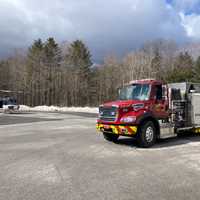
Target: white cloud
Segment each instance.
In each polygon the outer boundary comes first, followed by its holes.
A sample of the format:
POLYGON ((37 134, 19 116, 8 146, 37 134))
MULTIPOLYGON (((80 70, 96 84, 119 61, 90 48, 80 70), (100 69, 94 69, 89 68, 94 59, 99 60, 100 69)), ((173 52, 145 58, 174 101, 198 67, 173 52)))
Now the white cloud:
POLYGON ((188 37, 192 40, 199 40, 200 38, 200 0, 174 0, 172 3, 173 6, 176 11, 180 13, 179 14, 181 18, 181 23, 184 28, 186 31, 188 37))
POLYGON ((110 52, 116 52, 120 54, 126 52, 139 46, 148 40, 159 38, 168 38, 176 40, 180 42, 186 39, 185 27, 181 23, 181 18, 174 8, 166 4, 165 0, 106 0, 55 0, 51 2, 47 0, 0 0, 0 44, 4 52, 10 48, 30 45, 33 40, 39 38, 46 38, 51 36, 55 37, 58 41, 71 40, 79 38, 87 42, 88 46, 90 47, 95 58, 99 58, 110 52))
POLYGON ((182 20, 182 24, 184 27, 187 33, 187 35, 193 39, 200 39, 200 15, 194 14, 189 15, 185 15, 182 13, 180 13, 181 18, 182 20))

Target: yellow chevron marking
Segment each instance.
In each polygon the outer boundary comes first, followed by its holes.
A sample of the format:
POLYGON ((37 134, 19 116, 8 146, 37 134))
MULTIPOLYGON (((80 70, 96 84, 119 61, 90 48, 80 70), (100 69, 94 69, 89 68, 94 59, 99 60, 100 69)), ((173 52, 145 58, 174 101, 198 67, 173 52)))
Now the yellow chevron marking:
MULTIPOLYGON (((126 129, 126 133, 124 134, 131 135, 135 135, 137 132, 137 127, 135 126, 129 126, 129 128, 133 131, 129 132, 128 129, 124 126, 122 126, 110 125, 110 129, 111 128, 113 133, 116 134, 122 134, 122 130, 126 129), (117 130, 120 129, 119 131, 117 130)), ((104 125, 102 124, 96 124, 96 127, 98 131, 101 131, 101 128, 104 128, 104 125)), ((199 131, 200 133, 200 128, 199 131)), ((195 131, 196 133, 196 130, 195 131)))
POLYGON ((195 131, 195 133, 200 133, 200 128, 196 128, 195 131))
POLYGON ((137 131, 137 127, 135 126, 131 126, 129 127, 135 134, 137 131))
POLYGON ((111 125, 113 126, 111 126, 113 133, 118 134, 119 134, 117 129, 116 126, 111 125))
POLYGON ((96 129, 100 131, 101 129, 102 127, 103 129, 103 125, 101 124, 96 124, 96 129))
POLYGON ((119 127, 122 132, 122 129, 126 128, 123 126, 119 126, 119 127))
POLYGON ((200 128, 194 128, 193 131, 195 133, 200 133, 200 128))

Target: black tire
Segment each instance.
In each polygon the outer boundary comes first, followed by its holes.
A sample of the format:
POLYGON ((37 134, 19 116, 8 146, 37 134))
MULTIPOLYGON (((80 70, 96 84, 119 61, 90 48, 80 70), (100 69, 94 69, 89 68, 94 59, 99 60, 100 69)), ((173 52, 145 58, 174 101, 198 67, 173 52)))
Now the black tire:
POLYGON ((104 132, 103 135, 104 135, 104 139, 111 142, 117 142, 117 141, 119 137, 119 135, 117 135, 109 133, 104 132))
POLYGON ((156 141, 156 129, 154 123, 151 121, 147 121, 143 123, 140 128, 137 136, 137 141, 139 146, 145 148, 146 148, 150 147, 154 145, 156 141))

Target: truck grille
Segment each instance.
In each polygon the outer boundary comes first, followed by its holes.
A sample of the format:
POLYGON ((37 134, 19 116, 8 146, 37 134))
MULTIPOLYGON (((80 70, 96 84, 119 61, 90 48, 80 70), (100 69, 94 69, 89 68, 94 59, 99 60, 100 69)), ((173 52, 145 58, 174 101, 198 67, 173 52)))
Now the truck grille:
POLYGON ((108 122, 112 122, 116 121, 117 115, 117 107, 100 107, 99 110, 99 116, 100 120, 106 121, 108 122))

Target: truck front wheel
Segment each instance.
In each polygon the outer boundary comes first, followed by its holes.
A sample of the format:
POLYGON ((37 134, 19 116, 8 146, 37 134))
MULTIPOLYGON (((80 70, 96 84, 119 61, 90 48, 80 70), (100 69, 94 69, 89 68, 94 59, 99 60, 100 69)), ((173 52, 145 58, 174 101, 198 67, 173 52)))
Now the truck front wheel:
POLYGON ((142 124, 140 129, 139 130, 137 137, 137 139, 139 146, 147 148, 153 146, 155 144, 156 138, 156 131, 154 123, 151 121, 147 121, 142 124))
POLYGON ((118 135, 113 134, 104 132, 103 134, 105 139, 108 141, 114 142, 118 142, 117 141, 119 137, 118 135))

